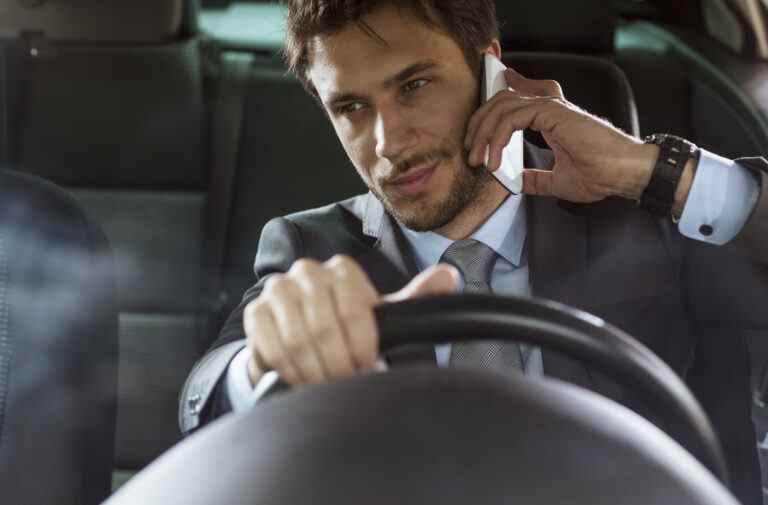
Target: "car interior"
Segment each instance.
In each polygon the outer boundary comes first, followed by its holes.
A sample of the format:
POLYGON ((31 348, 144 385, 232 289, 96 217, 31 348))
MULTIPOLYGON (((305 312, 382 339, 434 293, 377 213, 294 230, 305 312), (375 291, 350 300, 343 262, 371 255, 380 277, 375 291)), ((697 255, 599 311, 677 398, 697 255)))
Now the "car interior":
MULTIPOLYGON (((3 487, 21 503, 99 503, 181 440, 178 410, 199 408, 207 398, 192 398, 179 405, 180 392, 190 371, 216 337, 219 327, 253 281, 253 263, 261 229, 270 218, 322 205, 366 191, 320 107, 287 72, 281 56, 284 8, 276 2, 208 0, 113 0, 108 2, 0 1, 0 159, 12 175, 0 177, 0 202, 43 202, 19 224, 6 219, 12 212, 0 214, 0 457, 3 487), (7 377, 19 356, 35 356, 37 342, 26 340, 39 331, 67 350, 64 358, 31 378, 34 390, 71 384, 70 392, 99 385, 104 405, 85 405, 74 395, 68 404, 56 406, 48 396, 26 403, 29 387, 7 377), (61 289, 87 294, 70 326, 54 331, 55 308, 24 309, 18 318, 35 329, 3 325, 5 311, 17 310, 4 295, 7 273, 18 271, 23 282, 47 291, 61 289), (68 279, 54 274, 63 268, 61 256, 33 276, 28 270, 39 251, 55 250, 69 243, 88 259, 88 272, 68 279), (26 424, 43 412, 52 419, 80 414, 88 418, 61 430, 50 423, 26 424), (29 224, 40 236, 18 234, 32 218, 47 225, 29 224), (74 462, 70 466, 56 457, 58 447, 74 462), (53 474, 56 485, 40 486, 53 474), (96 357, 99 367, 81 361, 96 357)), ((569 100, 634 135, 666 132, 680 135, 708 150, 728 157, 768 155, 768 5, 764 0, 539 0, 534 2, 497 1, 505 63, 531 78, 557 79, 569 100)), ((757 397, 752 413, 758 440, 767 439, 768 417, 758 388, 768 359, 768 334, 746 330, 757 397)), ((294 503, 297 495, 266 496, 254 503, 294 503)), ((693 494, 719 493, 706 485, 693 494)), ((531 134, 529 140, 543 146, 543 138, 531 134)), ((768 488, 768 459, 762 480, 768 488)), ((275 441, 289 437, 278 430, 275 441)))

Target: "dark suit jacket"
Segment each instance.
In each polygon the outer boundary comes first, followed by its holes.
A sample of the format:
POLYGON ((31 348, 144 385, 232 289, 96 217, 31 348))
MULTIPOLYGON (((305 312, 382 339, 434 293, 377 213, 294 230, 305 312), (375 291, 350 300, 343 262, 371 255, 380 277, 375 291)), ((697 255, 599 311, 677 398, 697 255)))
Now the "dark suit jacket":
MULTIPOLYGON (((768 191, 762 191, 752 215, 737 239, 737 241, 745 247, 752 254, 754 259, 765 266, 768 266, 768 191)), ((744 166, 750 169, 754 176, 761 184, 762 189, 768 187, 768 161, 764 158, 742 158, 738 160, 744 166)))
MULTIPOLYGON (((768 300, 768 289, 736 247, 715 247, 684 239, 668 220, 656 219, 627 200, 609 199, 592 205, 571 205, 549 198, 528 198, 528 254, 533 296, 556 300, 588 311, 627 331, 654 351, 682 376, 703 405, 724 443, 736 493, 746 503, 760 503, 760 486, 754 431, 750 418, 750 393, 749 360, 745 341, 750 331, 768 332, 765 311, 754 310, 753 299, 768 300)), ((231 359, 243 345, 242 311, 261 291, 268 276, 287 271, 295 260, 306 256, 323 262, 339 252, 352 257, 363 267, 380 293, 398 291, 417 271, 412 253, 399 228, 374 196, 364 195, 324 207, 272 220, 264 227, 255 264, 257 283, 247 291, 240 306, 231 314, 211 352, 194 369, 182 393, 180 424, 185 433, 228 409, 225 395, 217 393, 217 384, 231 359)), ((583 365, 544 350, 545 373, 632 403, 631 396, 583 365)), ((527 146, 527 166, 550 167, 552 162, 551 152, 527 146)), ((435 360, 432 349, 389 356, 392 364, 435 360)))

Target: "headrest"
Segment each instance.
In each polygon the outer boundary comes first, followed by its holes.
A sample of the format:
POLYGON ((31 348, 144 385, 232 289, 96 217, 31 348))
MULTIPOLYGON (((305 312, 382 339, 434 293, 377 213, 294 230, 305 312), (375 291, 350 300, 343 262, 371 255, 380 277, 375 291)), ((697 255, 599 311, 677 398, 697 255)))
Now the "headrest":
POLYGON ((48 39, 56 41, 135 43, 160 43, 175 39, 181 30, 184 0, 0 0, 0 38, 18 38, 23 32, 41 33, 48 39))
POLYGON ((571 53, 611 53, 614 47, 614 17, 609 0, 585 0, 573 1, 551 0, 519 1, 499 0, 496 2, 497 14, 501 27, 503 50, 508 51, 557 51, 571 53))
POLYGON ((510 52, 503 55, 503 62, 530 79, 553 79, 561 84, 565 98, 595 115, 605 118, 625 132, 636 136, 640 135, 640 131, 635 101, 631 87, 623 71, 613 63, 603 58, 574 54, 539 52, 510 52))

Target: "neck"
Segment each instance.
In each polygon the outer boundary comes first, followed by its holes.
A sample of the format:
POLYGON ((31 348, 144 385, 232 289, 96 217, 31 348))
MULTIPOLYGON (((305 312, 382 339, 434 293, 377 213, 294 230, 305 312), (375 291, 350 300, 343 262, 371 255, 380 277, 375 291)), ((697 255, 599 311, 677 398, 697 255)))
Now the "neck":
POLYGON ((461 240, 467 238, 480 228, 485 221, 497 210, 510 194, 508 190, 499 183, 495 178, 491 178, 486 186, 479 191, 476 198, 467 205, 455 216, 453 220, 444 226, 433 231, 451 240, 461 240))

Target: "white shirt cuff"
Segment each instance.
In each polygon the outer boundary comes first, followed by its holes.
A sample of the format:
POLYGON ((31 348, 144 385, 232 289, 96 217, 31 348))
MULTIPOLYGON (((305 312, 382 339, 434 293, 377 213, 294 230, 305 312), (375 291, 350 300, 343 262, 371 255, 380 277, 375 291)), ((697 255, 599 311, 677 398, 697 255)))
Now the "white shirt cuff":
POLYGON ((248 409, 253 406, 255 399, 254 388, 251 382, 248 372, 248 362, 251 356, 251 353, 247 346, 238 352, 231 362, 227 370, 226 385, 226 390, 231 407, 234 412, 239 412, 248 409))
POLYGON ((739 233, 750 216, 757 202, 760 192, 759 184, 748 170, 735 162, 701 149, 701 155, 693 182, 680 220, 678 224, 679 230, 684 236, 697 240, 717 245, 722 245, 730 241, 739 233))

